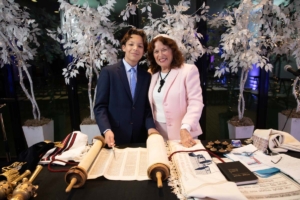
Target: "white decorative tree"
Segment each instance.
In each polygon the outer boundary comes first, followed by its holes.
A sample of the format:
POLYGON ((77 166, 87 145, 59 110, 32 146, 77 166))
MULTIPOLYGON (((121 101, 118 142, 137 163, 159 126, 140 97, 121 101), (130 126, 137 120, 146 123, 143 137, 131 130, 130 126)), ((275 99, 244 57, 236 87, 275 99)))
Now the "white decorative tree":
POLYGON ((62 0, 57 0, 60 4, 60 9, 63 13, 63 19, 62 28, 58 27, 56 32, 48 30, 50 36, 62 44, 64 49, 65 55, 74 57, 72 61, 67 67, 63 69, 63 74, 65 78, 66 84, 68 84, 70 78, 75 77, 79 73, 78 69, 83 66, 86 70, 86 75, 88 79, 88 90, 90 117, 93 121, 95 119, 93 110, 96 94, 96 87, 92 96, 92 84, 94 73, 98 79, 99 75, 99 71, 104 64, 117 62, 117 55, 118 49, 115 48, 119 45, 119 41, 114 38, 114 33, 123 26, 110 21, 108 18, 114 5, 117 1, 113 0, 108 0, 106 4, 102 6, 98 6, 97 9, 90 8, 86 2, 81 8, 79 5, 72 5, 62 0))
MULTIPOLYGON (((287 5, 281 4, 280 7, 283 12, 287 17, 288 18, 288 22, 283 24, 282 26, 278 26, 277 29, 280 36, 281 36, 279 41, 276 43, 278 44, 275 49, 277 54, 284 55, 282 54, 288 55, 292 55, 295 59, 299 70, 300 68, 300 40, 299 36, 300 30, 300 15, 298 11, 300 10, 300 1, 291 1, 287 5)), ((294 81, 293 85, 292 92, 296 100, 297 104, 295 111, 296 114, 297 112, 299 117, 300 115, 300 80, 299 76, 297 76, 294 81)))
POLYGON ((179 1, 178 5, 170 6, 172 5, 167 4, 165 0, 161 0, 158 4, 158 0, 148 1, 138 1, 135 5, 131 2, 126 5, 126 9, 121 12, 121 15, 124 21, 128 19, 130 15, 136 15, 136 9, 140 8, 141 13, 147 12, 147 21, 143 28, 147 35, 149 42, 154 37, 159 34, 167 34, 176 41, 185 58, 186 62, 193 63, 207 51, 201 44, 199 40, 204 36, 197 32, 196 23, 202 20, 206 20, 206 14, 208 11, 209 7, 205 6, 205 2, 194 14, 184 14, 190 7, 190 0, 185 0, 179 1), (163 11, 163 15, 161 17, 155 18, 152 17, 151 8, 152 3, 162 7, 163 11), (200 12, 200 14, 196 13, 200 12))
POLYGON ((241 76, 239 88, 238 109, 238 121, 242 120, 244 116, 245 106, 245 102, 243 94, 244 90, 244 86, 249 72, 255 64, 258 67, 263 68, 267 71, 271 71, 273 67, 269 62, 268 57, 273 53, 277 42, 282 38, 276 34, 276 28, 279 24, 277 23, 289 23, 284 13, 282 13, 278 6, 273 5, 272 1, 264 0, 257 5, 253 5, 251 0, 243 0, 240 4, 238 8, 231 11, 227 11, 227 16, 218 16, 209 22, 210 26, 216 27, 220 26, 220 23, 228 27, 226 32, 222 34, 220 43, 222 50, 222 57, 225 61, 225 65, 216 68, 215 76, 220 76, 230 70, 236 74, 241 67, 241 76))
POLYGON ((38 26, 33 19, 30 19, 29 14, 25 9, 21 9, 19 5, 12 0, 1 0, 0 5, 1 14, 0 17, 0 49, 1 47, 0 56, 0 65, 2 68, 4 64, 11 64, 15 63, 18 69, 19 77, 19 81, 22 88, 27 97, 30 101, 32 105, 32 110, 33 116, 35 120, 40 120, 40 111, 34 95, 33 83, 29 72, 27 68, 30 66, 25 62, 33 59, 36 53, 36 49, 29 46, 30 43, 39 46, 39 45, 35 36, 39 34, 39 30, 38 26), (30 85, 30 91, 25 87, 23 79, 24 79, 23 75, 24 71, 25 73, 30 85))

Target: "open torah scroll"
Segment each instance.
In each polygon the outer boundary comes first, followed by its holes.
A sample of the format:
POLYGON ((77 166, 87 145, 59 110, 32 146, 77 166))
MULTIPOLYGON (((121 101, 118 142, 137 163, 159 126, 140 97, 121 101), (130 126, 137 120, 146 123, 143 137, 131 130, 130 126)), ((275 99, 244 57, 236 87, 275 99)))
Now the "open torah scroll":
POLYGON ((148 169, 152 166, 158 163, 162 164, 168 167, 169 165, 165 144, 161 136, 156 134, 148 136, 147 143, 147 148, 129 148, 121 149, 115 148, 115 157, 111 149, 101 149, 101 150, 96 157, 93 163, 88 171, 88 179, 93 179, 102 176, 110 180, 149 180, 148 169))
MULTIPOLYGON (((177 153, 172 155, 171 170, 171 174, 169 180, 169 185, 174 189, 173 191, 179 199, 185 199, 193 197, 196 198, 205 199, 242 200, 246 198, 239 190, 234 182, 228 182, 222 174, 215 163, 212 160, 210 155, 205 151, 195 151, 193 152, 183 152, 177 153)), ((199 140, 195 140, 197 144, 191 148, 186 148, 181 145, 179 141, 168 141, 168 145, 170 153, 178 151, 190 151, 202 149, 205 149, 199 140)))

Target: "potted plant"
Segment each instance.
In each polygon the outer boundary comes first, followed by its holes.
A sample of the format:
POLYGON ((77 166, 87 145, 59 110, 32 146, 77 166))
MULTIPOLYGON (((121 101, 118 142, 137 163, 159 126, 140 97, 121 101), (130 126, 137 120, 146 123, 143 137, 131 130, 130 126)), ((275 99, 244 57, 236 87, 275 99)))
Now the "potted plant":
MULTIPOLYGON (((297 73, 299 73, 300 69, 299 70, 300 62, 300 44, 298 39, 300 30, 299 25, 299 15, 296 11, 300 9, 300 2, 296 1, 291 1, 286 5, 282 4, 280 7, 285 13, 289 20, 289 23, 286 23, 284 27, 279 27, 283 34, 284 32, 282 42, 277 46, 277 51, 285 55, 291 55, 295 58, 298 68, 297 73)), ((292 109, 284 110, 278 113, 278 129, 289 133, 295 137, 296 139, 300 140, 300 132, 299 134, 300 126, 300 85, 299 74, 295 74, 295 78, 293 83, 292 92, 296 100, 296 108, 292 109)), ((284 70, 292 69, 292 66, 286 65, 284 70)))
POLYGON ((85 73, 88 80, 88 92, 90 116, 84 119, 80 127, 82 132, 88 135, 90 143, 94 135, 100 135, 100 131, 96 123, 94 113, 93 111, 97 88, 92 89, 94 78, 94 74, 98 80, 100 68, 108 63, 117 63, 117 55, 118 49, 115 48, 119 45, 119 41, 114 38, 114 34, 121 26, 107 19, 110 15, 116 0, 108 0, 106 4, 101 6, 100 5, 96 8, 98 9, 90 8, 86 2, 82 6, 76 5, 72 5, 62 0, 59 0, 60 4, 60 9, 63 13, 63 18, 62 26, 57 28, 57 31, 48 30, 48 35, 50 36, 62 44, 66 56, 72 56, 72 61, 63 70, 63 74, 67 85, 69 83, 69 79, 79 74, 79 68, 85 68, 85 73))
POLYGON ((38 47, 37 36, 40 30, 34 20, 29 18, 29 14, 25 9, 21 9, 19 5, 12 0, 3 0, 0 5, 2 12, 1 17, 0 45, 1 49, 0 56, 1 54, 0 63, 1 67, 5 64, 11 64, 16 66, 18 70, 19 80, 20 85, 26 96, 29 100, 31 102, 32 108, 33 119, 25 121, 23 128, 28 147, 38 142, 45 140, 54 140, 53 135, 53 122, 52 120, 41 117, 39 108, 37 103, 35 97, 32 79, 28 69, 29 65, 26 61, 33 60, 37 50, 31 46, 38 47), (24 78, 28 79, 29 89, 27 89, 24 83, 24 78))
POLYGON ((285 110, 279 113, 278 114, 278 129, 289 133, 295 137, 296 139, 300 141, 300 131, 299 133, 300 127, 300 80, 299 76, 295 78, 292 91, 297 103, 297 105, 295 109, 285 110))
POLYGON ((222 50, 222 57, 226 64, 216 69, 215 76, 220 76, 231 69, 231 72, 237 73, 240 67, 241 77, 240 76, 238 103, 238 115, 228 121, 229 135, 230 139, 239 138, 248 138, 252 136, 254 128, 254 124, 250 118, 244 117, 245 105, 244 94, 244 88, 249 72, 254 66, 264 68, 267 72, 272 70, 272 66, 269 62, 268 58, 274 51, 275 44, 281 39, 274 32, 277 25, 273 20, 276 14, 276 21, 277 17, 285 23, 289 22, 279 8, 268 1, 263 1, 256 5, 252 5, 252 1, 247 0, 243 0, 238 7, 239 8, 227 12, 226 16, 220 15, 209 22, 213 26, 217 26, 221 23, 228 27, 227 31, 222 36, 220 43, 222 50))

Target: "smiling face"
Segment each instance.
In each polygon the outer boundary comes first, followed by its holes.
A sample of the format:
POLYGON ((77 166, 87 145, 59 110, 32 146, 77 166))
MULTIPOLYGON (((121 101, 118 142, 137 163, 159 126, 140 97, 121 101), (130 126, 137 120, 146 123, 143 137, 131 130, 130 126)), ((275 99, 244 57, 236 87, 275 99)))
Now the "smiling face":
POLYGON ((125 53, 125 57, 124 58, 127 63, 133 67, 134 66, 136 66, 139 61, 142 57, 144 53, 144 46, 142 37, 139 35, 132 34, 130 38, 125 44, 126 45, 122 45, 122 49, 125 53))
POLYGON ((156 62, 162 69, 163 72, 170 69, 171 67, 171 63, 173 59, 173 55, 172 50, 169 46, 163 44, 161 41, 157 40, 154 45, 153 55, 156 62))

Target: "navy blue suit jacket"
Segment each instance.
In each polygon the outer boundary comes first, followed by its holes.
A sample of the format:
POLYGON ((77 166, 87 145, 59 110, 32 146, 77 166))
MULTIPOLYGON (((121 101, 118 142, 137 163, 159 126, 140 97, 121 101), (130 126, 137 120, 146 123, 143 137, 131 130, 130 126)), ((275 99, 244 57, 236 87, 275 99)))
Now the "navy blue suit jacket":
POLYGON ((151 79, 151 75, 139 66, 137 68, 137 84, 134 99, 132 99, 130 88, 123 61, 120 61, 119 63, 102 68, 97 83, 97 94, 94 109, 95 117, 101 133, 107 129, 111 129, 114 134, 114 138, 117 145, 132 143, 144 143, 146 140, 148 135, 147 130, 150 128, 155 128, 151 110, 148 98, 148 91, 151 79))

